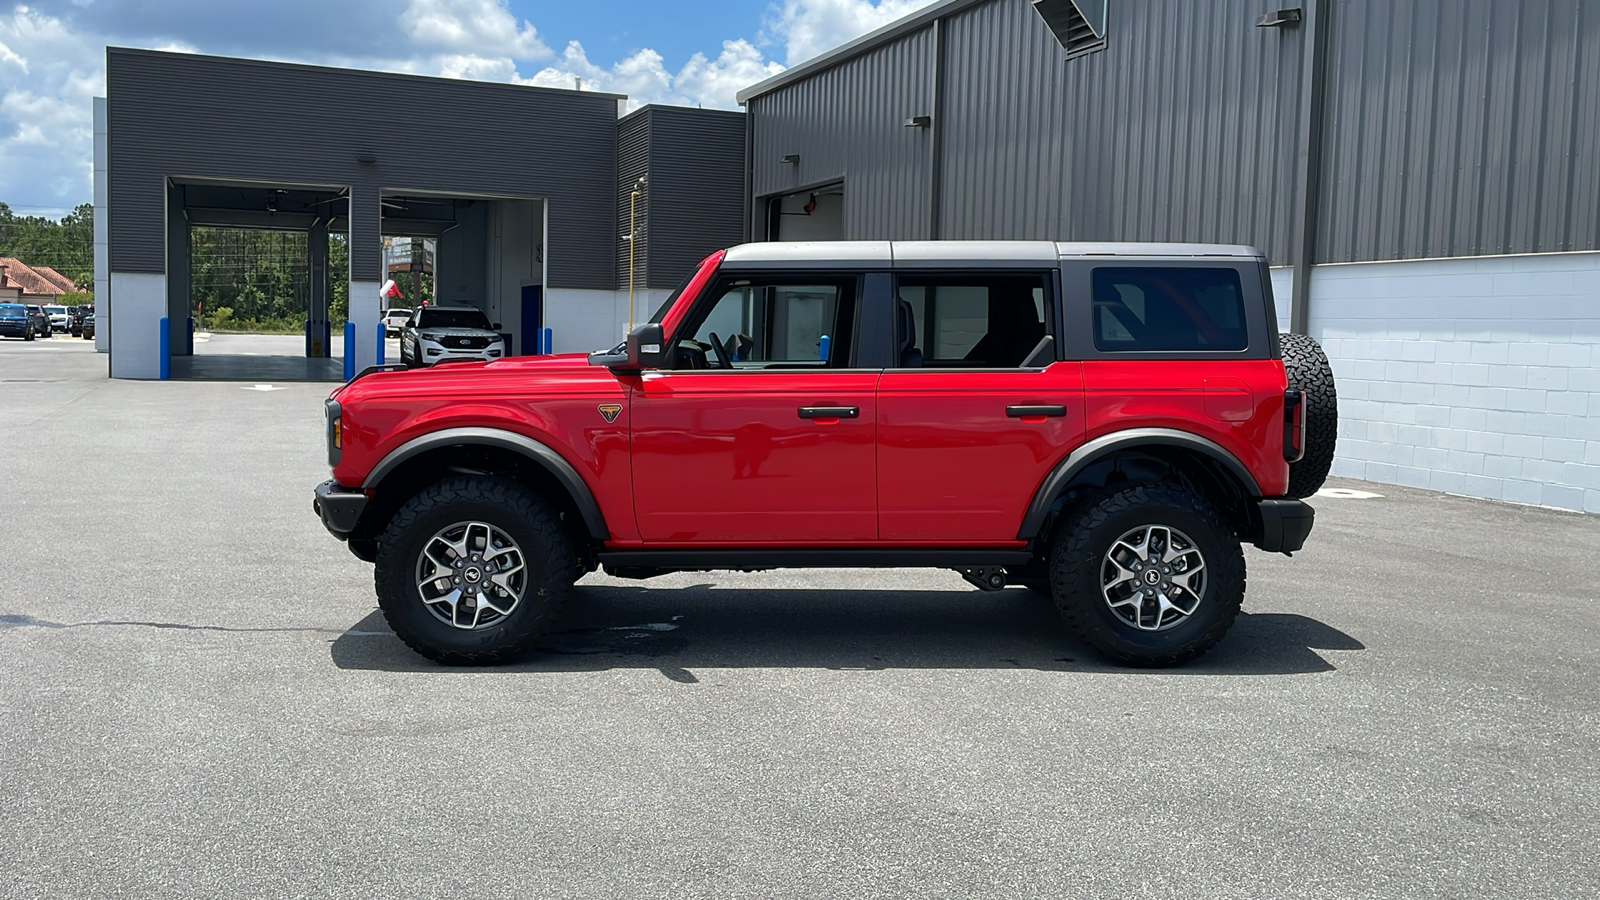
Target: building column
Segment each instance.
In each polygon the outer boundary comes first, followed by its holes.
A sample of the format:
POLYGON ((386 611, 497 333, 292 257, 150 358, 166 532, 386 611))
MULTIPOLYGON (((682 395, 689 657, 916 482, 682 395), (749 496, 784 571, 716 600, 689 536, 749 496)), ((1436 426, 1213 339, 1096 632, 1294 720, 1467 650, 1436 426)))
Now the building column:
POLYGON ((189 225, 185 212, 185 191, 183 187, 168 182, 167 193, 166 288, 170 354, 174 356, 188 356, 193 354, 193 340, 190 328, 191 306, 190 239, 189 225))
POLYGON ((306 345, 306 356, 312 358, 328 358, 331 354, 331 333, 329 319, 328 226, 327 219, 319 218, 309 230, 307 243, 309 288, 306 345))
POLYGON ((108 140, 106 98, 97 96, 93 101, 94 157, 94 184, 93 193, 94 215, 93 227, 94 243, 94 299, 97 329, 94 339, 97 352, 108 352, 110 344, 110 292, 108 190, 108 140))
POLYGON ((383 277, 381 195, 379 189, 351 186, 349 200, 349 306, 348 321, 354 325, 354 371, 358 372, 377 363, 379 348, 378 324, 381 320, 381 292, 383 277))

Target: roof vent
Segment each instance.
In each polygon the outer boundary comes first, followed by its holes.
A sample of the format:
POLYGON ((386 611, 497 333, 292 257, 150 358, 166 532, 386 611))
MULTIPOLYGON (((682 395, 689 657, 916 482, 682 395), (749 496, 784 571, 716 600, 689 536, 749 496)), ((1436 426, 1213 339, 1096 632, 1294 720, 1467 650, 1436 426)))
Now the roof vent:
POLYGON ((1066 51, 1069 58, 1103 49, 1106 43, 1107 4, 1110 0, 1033 0, 1033 7, 1066 51))

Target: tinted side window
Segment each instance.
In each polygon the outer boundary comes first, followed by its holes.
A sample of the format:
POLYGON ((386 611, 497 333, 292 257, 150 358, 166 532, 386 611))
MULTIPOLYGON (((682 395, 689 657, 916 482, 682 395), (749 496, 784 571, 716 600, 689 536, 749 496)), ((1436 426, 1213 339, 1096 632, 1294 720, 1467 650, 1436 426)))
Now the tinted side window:
POLYGON ((1045 336, 1053 334, 1047 276, 1041 274, 983 273, 967 275, 901 276, 896 285, 898 367, 975 368, 1011 368, 1023 365, 1045 336))
POLYGON ((1095 348, 1104 351, 1218 351, 1245 350, 1248 344, 1243 292, 1238 272, 1230 268, 1129 267, 1125 268, 1096 268, 1092 275, 1095 348))

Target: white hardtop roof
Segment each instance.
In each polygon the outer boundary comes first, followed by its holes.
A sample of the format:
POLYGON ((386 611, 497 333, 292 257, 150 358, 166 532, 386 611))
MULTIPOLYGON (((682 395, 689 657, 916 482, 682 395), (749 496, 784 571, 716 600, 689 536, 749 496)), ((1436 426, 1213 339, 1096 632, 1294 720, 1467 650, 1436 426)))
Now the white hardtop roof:
POLYGON ((1091 257, 1184 258, 1261 258, 1261 251, 1246 245, 1186 243, 1000 241, 839 241, 835 242, 763 242, 743 244, 727 250, 723 266, 730 268, 774 265, 807 268, 871 264, 893 268, 976 265, 991 266, 1050 264, 1066 258, 1091 257))

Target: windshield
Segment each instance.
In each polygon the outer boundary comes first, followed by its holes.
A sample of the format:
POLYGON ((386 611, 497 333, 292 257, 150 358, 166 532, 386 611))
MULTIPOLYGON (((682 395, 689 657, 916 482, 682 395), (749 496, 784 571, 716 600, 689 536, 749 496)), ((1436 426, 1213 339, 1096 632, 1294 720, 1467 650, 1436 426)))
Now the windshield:
POLYGON ((66 307, 62 306, 46 306, 45 311, 53 315, 64 315, 67 311, 66 307))
POLYGON ((411 313, 411 309, 391 308, 386 313, 387 318, 408 318, 411 313))
POLYGON ((25 306, 13 304, 0 304, 0 314, 11 316, 18 316, 26 314, 25 306))
POLYGON ((490 324, 484 313, 478 310, 462 310, 430 308, 421 311, 418 328, 472 328, 490 330, 490 324))

